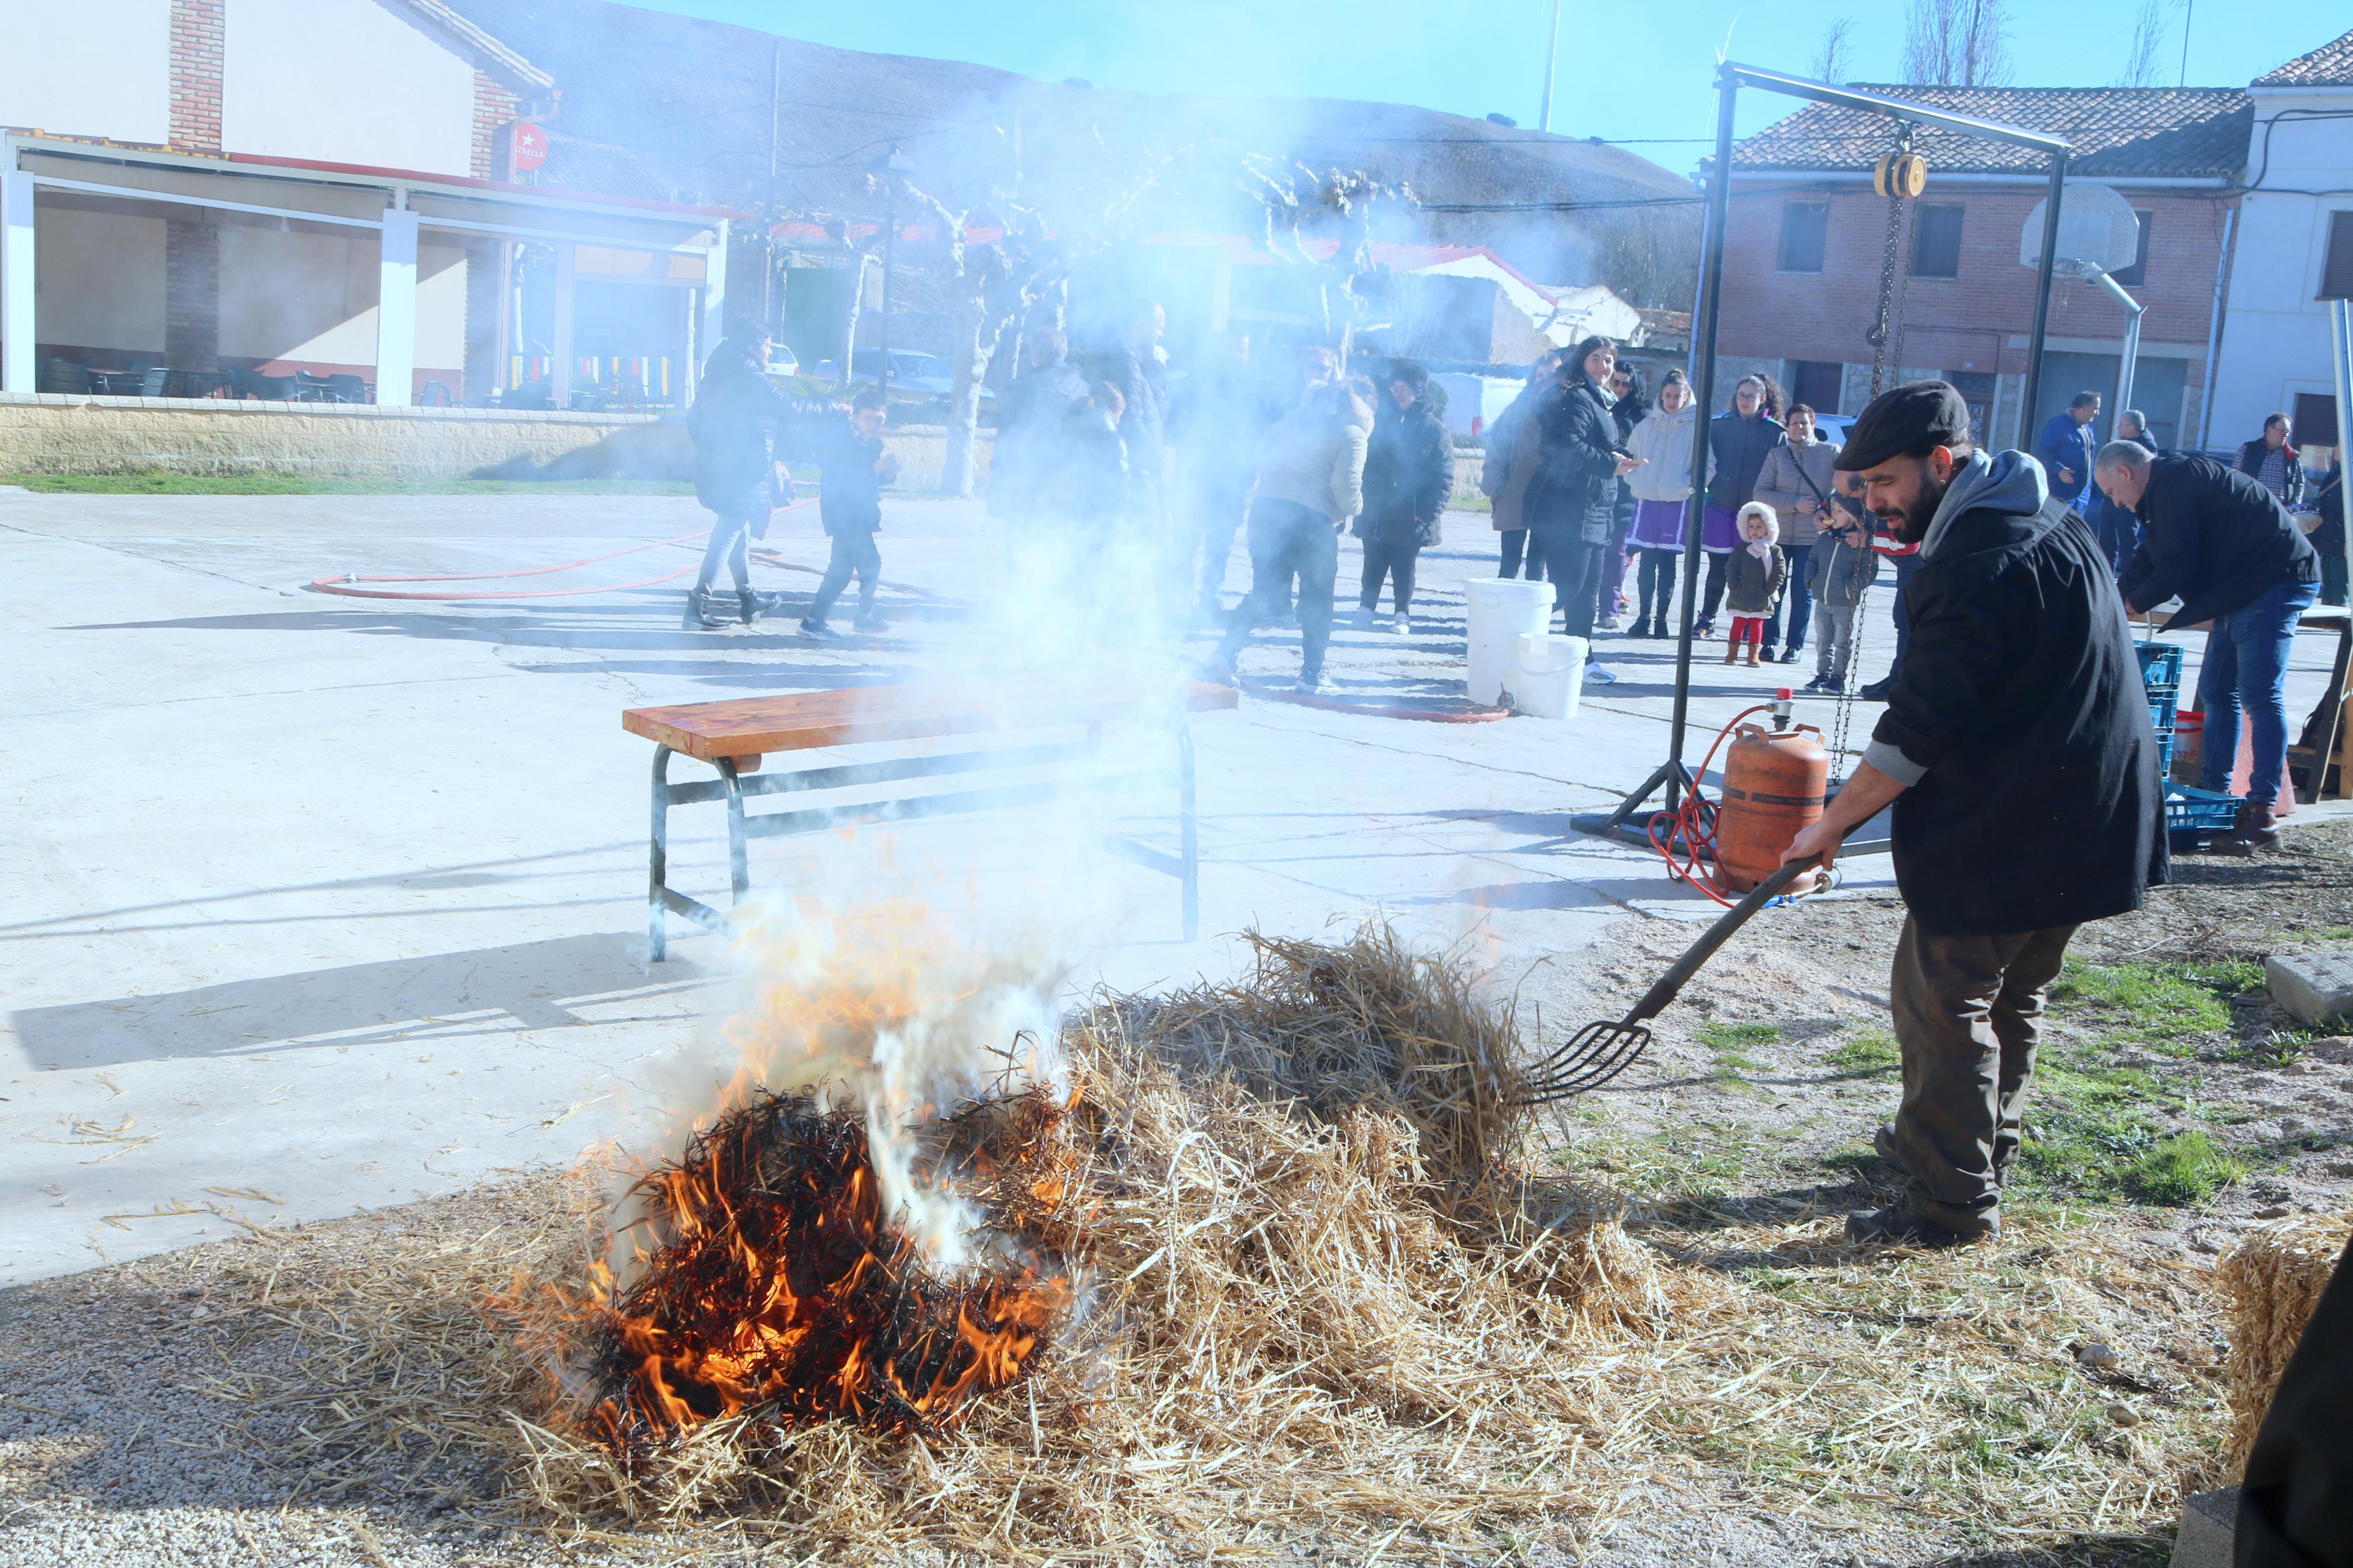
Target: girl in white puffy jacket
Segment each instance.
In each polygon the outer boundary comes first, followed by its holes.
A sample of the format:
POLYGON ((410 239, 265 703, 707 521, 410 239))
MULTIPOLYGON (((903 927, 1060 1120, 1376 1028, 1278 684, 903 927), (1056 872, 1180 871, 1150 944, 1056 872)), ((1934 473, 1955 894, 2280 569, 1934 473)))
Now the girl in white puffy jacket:
POLYGON ((1678 558, 1683 552, 1691 492, 1691 463, 1697 408, 1683 372, 1671 370, 1660 386, 1654 408, 1628 437, 1628 448, 1644 462, 1627 477, 1636 501, 1635 518, 1627 543, 1641 552, 1636 618, 1630 635, 1641 638, 1670 636, 1666 624, 1676 580, 1678 558))

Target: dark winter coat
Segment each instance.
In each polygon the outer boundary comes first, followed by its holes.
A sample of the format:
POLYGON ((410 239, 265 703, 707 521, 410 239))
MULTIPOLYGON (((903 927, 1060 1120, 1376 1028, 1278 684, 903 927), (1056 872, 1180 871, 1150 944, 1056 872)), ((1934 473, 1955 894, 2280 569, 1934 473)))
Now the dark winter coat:
POLYGON ((2044 468, 2050 490, 2068 506, 2081 512, 2094 483, 2093 463, 2098 447, 2088 425, 2078 426, 2071 414, 2063 410, 2046 420, 2033 454, 2044 468), (2073 482, 2062 479, 2062 468, 2074 473, 2073 482))
POLYGON ((1743 616, 1768 616, 1774 614, 1788 577, 1788 555, 1777 544, 1772 548, 1768 558, 1761 559, 1749 549, 1749 541, 1745 539, 1730 552, 1725 577, 1725 609, 1730 615, 1743 616))
POLYGON ((1761 410, 1748 419, 1728 410, 1711 420, 1709 435, 1710 459, 1706 490, 1706 504, 1734 511, 1756 498, 1757 485, 1768 454, 1784 438, 1785 428, 1761 410))
MULTIPOLYGON (((2299 457, 2294 445, 2284 443, 2280 450, 2284 476, 2284 491, 2278 497, 2290 510, 2300 510, 2306 502, 2306 479, 2299 457)), ((2232 466, 2236 470, 2260 481, 2260 473, 2270 450, 2262 437, 2242 444, 2232 466)))
POLYGON ((1385 396, 1377 408, 1363 477, 1364 505, 1353 530, 1357 537, 1428 548, 1439 542, 1440 516, 1452 492, 1453 443, 1444 425, 1441 407, 1426 395, 1403 411, 1385 396))
POLYGON ((2319 576, 2317 553, 2274 496, 2253 479, 2202 456, 2173 454, 2152 458, 2147 487, 2136 510, 2147 531, 2119 585, 2135 611, 2146 611, 2179 594, 2183 602, 2170 624, 2189 627, 2241 609, 2281 582, 2317 583, 2319 576))
POLYGON ((2306 537, 2318 557, 2344 556, 2346 549, 2345 470, 2340 458, 2321 487, 2315 502, 2316 509, 2322 519, 2321 524, 2306 537))
POLYGON ((830 536, 879 531, 881 525, 880 498, 882 480, 874 465, 884 456, 885 445, 880 437, 866 437, 858 431, 847 415, 840 415, 818 438, 816 455, 820 465, 819 513, 824 531, 830 536))
POLYGON ((1171 390, 1165 434, 1176 450, 1179 472, 1192 494, 1231 507, 1238 515, 1255 478, 1257 442, 1282 412, 1264 382, 1249 363, 1225 359, 1194 372, 1171 390))
POLYGON ((987 509, 990 515, 1016 521, 1043 521, 1039 514, 1049 507, 1060 468, 1069 459, 1063 438, 1071 408, 1088 395, 1086 384, 1077 370, 1064 360, 1029 369, 1008 384, 1000 404, 997 434, 992 449, 987 509))
POLYGON ((2130 633, 2111 574, 2088 528, 2047 489, 2041 468, 2018 452, 1993 460, 1978 452, 1963 467, 1929 531, 1905 591, 1909 644, 1865 759, 1908 787, 1894 805, 1894 860, 1900 889, 1915 921, 1936 936, 2018 933, 2080 923, 2135 910, 2168 872, 2158 747, 2130 633))
POLYGON ((1852 544, 1844 542, 1854 535, 1849 532, 1820 532, 1810 547, 1806 581, 1815 603, 1851 609, 1860 604, 1863 592, 1878 581, 1881 555, 1865 542, 1852 544))
POLYGON ((1094 379, 1109 382, 1122 395, 1124 408, 1120 429, 1126 449, 1132 482, 1155 488, 1162 474, 1166 444, 1166 369, 1152 353, 1123 342, 1095 358, 1094 379))
POLYGON ((1525 493, 1521 518, 1527 526, 1538 528, 1577 528, 1584 543, 1609 544, 1614 531, 1617 492, 1615 466, 1622 451, 1622 440, 1605 395, 1581 377, 1559 399, 1541 406, 1535 422, 1539 449, 1535 468, 1525 493))
POLYGON ((810 456, 814 441, 842 416, 833 405, 785 394, 733 346, 723 343, 709 361, 686 423, 696 449, 695 479, 698 502, 723 518, 765 518, 770 510, 791 500, 789 484, 778 486, 776 467, 789 456, 810 456))

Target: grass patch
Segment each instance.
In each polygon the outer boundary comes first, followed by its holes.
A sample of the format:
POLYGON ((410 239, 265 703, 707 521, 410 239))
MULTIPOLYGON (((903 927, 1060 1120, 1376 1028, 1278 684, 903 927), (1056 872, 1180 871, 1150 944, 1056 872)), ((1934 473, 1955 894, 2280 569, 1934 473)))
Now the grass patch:
POLYGON ((1712 1022, 1702 1026, 1695 1032, 1695 1038, 1712 1049, 1721 1052, 1737 1049, 1742 1047, 1774 1042, 1781 1037, 1780 1027, 1769 1024, 1712 1022))
POLYGON ((2232 959, 2209 963, 2095 965, 2069 960, 2051 991, 2054 1000, 2095 1011, 2113 1022, 2112 1033, 2173 1055, 2193 1055, 2197 1037, 2230 1031, 2233 1022, 2226 997, 2263 988, 2263 965, 2252 960, 2232 959))
POLYGON ((2027 1192, 2056 1199, 2112 1203, 2129 1200, 2168 1206, 2189 1206, 2206 1203, 2220 1188, 2244 1176, 2248 1166, 2215 1144, 2204 1131, 2173 1131, 2151 1114, 2174 1100, 2161 1081, 2140 1069, 2044 1061, 2031 1082, 2025 1140, 2019 1157, 2018 1182, 2027 1192))
POLYGON ((2195 1206, 2208 1203, 2221 1188, 2244 1177, 2249 1167, 2215 1146, 2203 1131, 2194 1130, 2163 1138, 2147 1151, 2122 1175, 2125 1191, 2139 1201, 2169 1206, 2195 1206))
POLYGON ((488 479, 363 479, 323 478, 280 471, 206 474, 145 470, 113 474, 0 476, 0 482, 45 494, 160 495, 423 494, 427 495, 561 494, 681 496, 693 494, 692 484, 681 480, 611 479, 550 481, 488 479))
POLYGON ((1831 1064, 1843 1072, 1859 1075, 1877 1075, 1894 1070, 1900 1066, 1900 1051, 1892 1035, 1883 1030, 1872 1030, 1843 1038, 1830 1055, 1831 1064))

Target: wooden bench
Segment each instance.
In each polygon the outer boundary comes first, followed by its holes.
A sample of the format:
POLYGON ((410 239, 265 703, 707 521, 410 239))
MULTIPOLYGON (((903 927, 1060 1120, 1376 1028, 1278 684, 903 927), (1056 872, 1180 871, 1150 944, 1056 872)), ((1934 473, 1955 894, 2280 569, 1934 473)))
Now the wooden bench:
POLYGON ((649 894, 649 959, 666 957, 665 913, 675 913, 723 936, 731 929, 723 912, 671 889, 667 882, 667 816, 671 806, 721 800, 727 805, 732 894, 738 903, 749 893, 749 838, 811 831, 859 821, 884 821, 1031 803, 1054 796, 1057 784, 1031 782, 944 792, 908 794, 754 816, 744 810, 747 796, 857 789, 955 775, 1051 766, 1096 756, 1106 722, 1163 723, 1174 731, 1180 851, 1175 858, 1123 838, 1106 838, 1107 849, 1180 879, 1185 940, 1198 936, 1198 843, 1193 751, 1186 714, 1236 707, 1238 694, 1230 688, 1189 679, 1157 688, 1116 682, 1039 682, 1017 690, 942 683, 894 684, 626 710, 622 727, 654 742, 649 894), (1003 737, 1001 744, 760 773, 766 757, 885 742, 925 742, 974 733, 1003 737), (717 780, 671 784, 667 772, 673 754, 711 764, 717 780), (1081 741, 1041 742, 1039 731, 1085 727, 1081 741))

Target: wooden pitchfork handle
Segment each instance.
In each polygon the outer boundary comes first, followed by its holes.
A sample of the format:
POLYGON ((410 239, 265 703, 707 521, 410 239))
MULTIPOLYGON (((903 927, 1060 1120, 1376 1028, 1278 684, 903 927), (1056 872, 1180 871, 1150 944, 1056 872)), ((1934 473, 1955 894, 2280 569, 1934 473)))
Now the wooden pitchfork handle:
MULTIPOLYGON (((1779 894, 1798 877, 1820 866, 1819 858, 1809 861, 1793 861, 1782 865, 1739 902, 1718 918, 1637 1003, 1622 1022, 1631 1024, 1650 1020, 1670 1005, 1685 984, 1757 910, 1779 894)), ((1862 825, 1858 822, 1841 836, 1841 843, 1862 825)))

